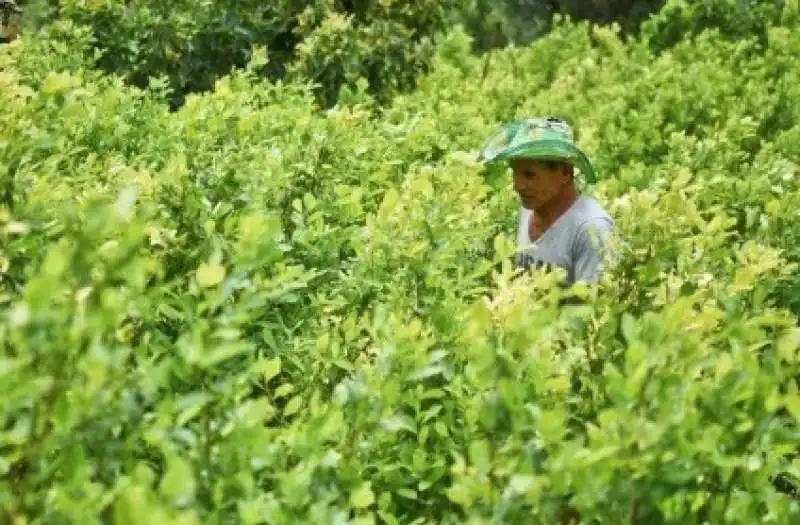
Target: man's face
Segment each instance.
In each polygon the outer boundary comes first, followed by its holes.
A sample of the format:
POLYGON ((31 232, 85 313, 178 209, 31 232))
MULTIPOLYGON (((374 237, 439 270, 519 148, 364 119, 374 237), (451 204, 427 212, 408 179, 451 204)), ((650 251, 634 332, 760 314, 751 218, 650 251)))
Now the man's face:
POLYGON ((523 206, 528 209, 540 209, 553 199, 557 195, 561 193, 570 183, 569 171, 558 167, 549 168, 543 161, 524 159, 516 159, 511 162, 513 173, 513 183, 514 189, 520 197, 523 206))

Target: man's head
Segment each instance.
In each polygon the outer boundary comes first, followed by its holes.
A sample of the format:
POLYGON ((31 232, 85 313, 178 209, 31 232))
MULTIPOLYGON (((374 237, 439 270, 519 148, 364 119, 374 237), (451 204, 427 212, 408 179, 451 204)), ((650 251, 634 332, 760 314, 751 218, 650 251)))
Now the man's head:
POLYGON ((574 179, 574 169, 572 164, 566 161, 520 158, 509 161, 513 171, 513 187, 518 194, 525 208, 534 210, 543 208, 555 199, 560 199, 575 192, 574 179))
POLYGON ((596 175, 592 164, 586 155, 575 142, 572 129, 566 122, 549 116, 510 121, 504 124, 489 137, 482 148, 481 155, 484 163, 509 162, 514 171, 514 186, 518 193, 529 200, 545 201, 562 191, 570 191, 574 189, 573 182, 575 167, 579 170, 584 180, 590 184, 596 181, 596 175))

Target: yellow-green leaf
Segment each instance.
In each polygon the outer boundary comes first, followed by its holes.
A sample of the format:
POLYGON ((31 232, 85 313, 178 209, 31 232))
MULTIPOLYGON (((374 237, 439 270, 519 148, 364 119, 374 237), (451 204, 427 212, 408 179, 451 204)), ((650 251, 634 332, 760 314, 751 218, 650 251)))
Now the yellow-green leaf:
POLYGON ((208 264, 204 263, 199 266, 196 276, 198 284, 203 287, 212 287, 222 282, 226 275, 226 270, 221 264, 208 264))
POLYGON ((302 406, 302 396, 295 396, 289 401, 285 407, 284 411, 284 415, 287 416, 295 414, 302 406))
POLYGON ((797 351, 800 346, 800 328, 795 328, 787 334, 780 338, 778 342, 778 352, 780 357, 785 360, 791 362, 796 361, 796 355, 797 351))
POLYGON ((263 369, 265 381, 269 381, 280 373, 281 369, 281 361, 279 357, 274 357, 276 358, 265 361, 263 365, 263 369))
POLYGON ((785 400, 785 404, 787 409, 792 416, 800 423, 800 395, 790 395, 785 400))
POLYGON ((275 390, 274 397, 279 398, 284 397, 294 391, 294 386, 288 383, 283 385, 282 385, 275 390))
POLYGON ((354 508, 365 508, 373 504, 375 500, 375 496, 371 488, 371 483, 364 483, 351 493, 350 502, 354 508))

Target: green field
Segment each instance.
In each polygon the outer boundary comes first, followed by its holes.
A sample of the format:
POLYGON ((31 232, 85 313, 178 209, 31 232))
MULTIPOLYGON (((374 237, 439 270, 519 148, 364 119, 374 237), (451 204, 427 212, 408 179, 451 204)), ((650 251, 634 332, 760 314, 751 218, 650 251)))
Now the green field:
POLYGON ((217 79, 213 91, 192 93, 173 109, 161 82, 141 90, 90 66, 86 33, 76 26, 58 25, 0 48, 0 524, 102 524, 557 524, 569 512, 578 524, 800 523, 800 503, 791 486, 800 484, 800 68, 800 14, 795 0, 753 37, 714 27, 668 45, 663 25, 625 39, 611 27, 564 21, 533 43, 474 53, 469 35, 456 26, 436 43, 430 68, 412 86, 377 101, 355 83, 322 109, 310 80, 266 80, 261 74, 270 50, 257 51, 247 65, 217 79), (606 206, 618 224, 620 258, 598 286, 576 288, 585 305, 559 308, 562 291, 551 274, 516 275, 513 267, 518 205, 508 170, 475 162, 481 142, 501 122, 518 116, 557 115, 570 121, 598 171, 599 183, 582 188, 606 206))

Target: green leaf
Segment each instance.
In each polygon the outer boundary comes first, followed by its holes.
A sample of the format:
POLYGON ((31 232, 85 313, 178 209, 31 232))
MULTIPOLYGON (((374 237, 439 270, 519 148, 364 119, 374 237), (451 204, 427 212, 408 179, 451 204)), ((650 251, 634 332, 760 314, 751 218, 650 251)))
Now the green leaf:
POLYGON ((800 328, 794 328, 788 333, 782 336, 778 341, 778 355, 783 359, 791 363, 797 362, 797 352, 800 347, 800 328))
POLYGON ((375 496, 371 488, 371 483, 367 482, 367 483, 362 484, 356 489, 352 493, 350 497, 350 502, 353 508, 360 509, 367 508, 375 502, 375 496))
POLYGON ((559 411, 545 410, 540 413, 538 429, 539 431, 548 443, 556 443, 561 440, 566 429, 563 413, 559 411))
POLYGON ((295 414, 302 406, 302 401, 303 401, 301 396, 294 396, 286 405, 284 409, 284 415, 289 416, 295 414))
POLYGON ((280 386, 275 390, 274 395, 275 399, 284 397, 288 395, 294 391, 294 386, 289 383, 280 386))
POLYGON ((446 493, 448 498, 453 502, 466 508, 470 508, 474 500, 472 492, 468 486, 464 483, 459 483, 454 484, 448 488, 446 493))
POLYGON ((405 430, 413 434, 416 434, 416 429, 413 420, 406 416, 401 414, 398 414, 384 419, 380 422, 382 427, 390 432, 396 432, 400 430, 405 430))
POLYGON ((252 352, 254 346, 244 341, 239 343, 235 343, 219 344, 210 352, 202 356, 199 365, 205 368, 213 367, 224 361, 234 357, 252 352))
POLYGON ((785 405, 790 414, 794 417, 796 421, 800 423, 800 395, 792 395, 785 398, 785 405))
POLYGON ((398 495, 404 498, 408 499, 417 500, 417 493, 414 489, 399 488, 394 492, 398 495))
POLYGON ((196 484, 192 468, 188 462, 176 454, 171 454, 167 461, 167 469, 161 481, 160 490, 162 494, 177 505, 185 505, 190 503, 194 497, 196 484))
POLYGON ((630 346, 636 342, 638 337, 636 321, 632 315, 625 311, 622 315, 621 326, 623 335, 630 346))
POLYGON ((469 449, 469 459, 478 472, 484 473, 488 472, 490 465, 490 449, 489 442, 483 439, 470 442, 469 449))
POLYGON ((237 411, 240 423, 244 427, 253 427, 264 423, 272 418, 275 413, 275 408, 264 398, 247 400, 237 411))
POLYGON ((518 494, 523 494, 525 493, 534 486, 535 480, 534 476, 530 475, 524 475, 516 474, 511 477, 509 483, 510 487, 518 494))
POLYGON ((727 353, 723 352, 720 356, 718 360, 715 368, 715 372, 717 381, 725 377, 733 368, 734 363, 732 357, 727 353))
POLYGON ((196 275, 197 281, 199 285, 206 288, 215 286, 224 280, 226 273, 225 268, 219 264, 210 264, 204 263, 199 266, 196 275))
POLYGON ((267 383, 273 378, 279 374, 281 370, 281 361, 279 357, 275 357, 275 358, 268 360, 263 363, 263 368, 264 378, 267 383))
POLYGON ((176 405, 176 408, 181 410, 176 419, 176 425, 183 426, 197 415, 208 403, 212 401, 212 397, 208 393, 202 392, 197 392, 183 397, 176 405))

